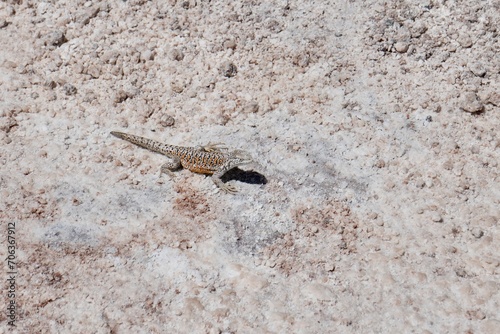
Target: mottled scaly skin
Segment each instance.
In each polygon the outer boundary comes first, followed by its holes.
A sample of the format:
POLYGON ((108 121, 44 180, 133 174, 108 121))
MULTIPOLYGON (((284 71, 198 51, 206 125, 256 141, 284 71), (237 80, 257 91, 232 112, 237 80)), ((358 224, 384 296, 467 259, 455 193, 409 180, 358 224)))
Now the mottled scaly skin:
POLYGON ((161 168, 161 171, 167 173, 182 167, 193 172, 212 175, 213 182, 225 192, 235 193, 236 189, 231 185, 222 182, 221 177, 229 170, 237 166, 250 163, 251 159, 247 154, 239 150, 233 151, 228 151, 219 145, 209 145, 202 147, 187 147, 170 145, 142 137, 119 132, 110 132, 115 136, 152 151, 163 154, 172 159, 172 162, 164 164, 161 168))

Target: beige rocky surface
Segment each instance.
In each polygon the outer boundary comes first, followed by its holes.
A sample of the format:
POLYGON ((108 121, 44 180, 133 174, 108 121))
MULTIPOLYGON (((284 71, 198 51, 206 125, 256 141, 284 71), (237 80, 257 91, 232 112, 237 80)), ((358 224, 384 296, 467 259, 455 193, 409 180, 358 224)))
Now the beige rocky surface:
MULTIPOLYGON (((500 327, 500 178, 500 58, 499 1, 271 1, 42 1, 12 0, 0 3, 0 208, 2 227, 14 221, 17 245, 17 332, 26 333, 492 333, 500 327), (192 145, 221 142, 251 153, 256 163, 241 168, 266 178, 267 183, 251 178, 233 181, 241 191, 234 196, 218 192, 209 177, 180 170, 173 178, 158 175, 165 158, 109 136, 114 129, 175 144, 192 145)), ((0 326, 6 330, 7 317, 0 313, 0 326)), ((7 244, 3 241, 0 255, 6 259, 7 244)))

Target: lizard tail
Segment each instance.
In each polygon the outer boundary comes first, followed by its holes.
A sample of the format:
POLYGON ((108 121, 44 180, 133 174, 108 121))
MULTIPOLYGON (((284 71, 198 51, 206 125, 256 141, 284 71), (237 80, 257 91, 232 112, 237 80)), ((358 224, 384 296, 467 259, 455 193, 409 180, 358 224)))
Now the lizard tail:
POLYGON ((132 143, 146 149, 159 153, 163 154, 168 153, 163 143, 150 139, 134 135, 128 134, 121 132, 112 131, 111 134, 114 136, 132 143))

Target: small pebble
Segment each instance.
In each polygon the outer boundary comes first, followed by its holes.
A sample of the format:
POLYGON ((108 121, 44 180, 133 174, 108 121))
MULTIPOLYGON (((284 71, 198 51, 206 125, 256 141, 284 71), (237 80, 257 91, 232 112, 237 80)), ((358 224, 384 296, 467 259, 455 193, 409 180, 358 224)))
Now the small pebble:
POLYGON ((420 189, 424 188, 425 184, 424 180, 420 179, 415 182, 415 186, 420 189))
POLYGON ((259 105, 256 103, 253 102, 248 104, 243 107, 243 112, 246 113, 257 113, 259 109, 259 105))
POLYGON ((174 91, 176 93, 182 93, 184 91, 185 87, 183 83, 179 81, 175 80, 177 81, 172 81, 170 85, 173 92, 174 91))
POLYGON ((469 68, 473 74, 479 77, 484 77, 486 73, 486 70, 483 64, 481 63, 475 62, 473 63, 468 65, 469 68))
POLYGON ((461 34, 457 40, 458 43, 464 48, 470 48, 473 44, 471 37, 467 34, 461 34))
POLYGON ((236 47, 236 44, 234 40, 226 40, 224 43, 224 48, 229 49, 233 49, 233 51, 236 47))
POLYGON ((59 46, 63 44, 66 40, 64 33, 60 31, 54 31, 46 35, 45 40, 45 45, 55 46, 59 46))
POLYGON ((13 6, 9 6, 6 8, 4 8, 5 12, 6 15, 11 16, 15 15, 16 13, 16 11, 13 6))
POLYGON ((162 115, 159 122, 161 126, 166 127, 170 127, 174 125, 175 124, 175 120, 172 116, 168 115, 162 115))
POLYGON ((465 270, 461 268, 460 268, 455 271, 456 275, 463 278, 467 276, 467 274, 465 270))
POLYGON ((482 237, 484 234, 484 233, 480 228, 476 227, 474 227, 473 229, 472 227, 471 233, 474 237, 478 239, 482 237))
POLYGON ((297 56, 296 56, 293 61, 294 64, 299 66, 299 67, 303 68, 308 66, 310 62, 310 58, 309 55, 305 54, 301 54, 297 56))
POLYGON ((99 8, 98 7, 94 7, 96 8, 86 9, 76 14, 76 17, 75 22, 85 25, 89 23, 91 19, 95 17, 99 12, 99 8))
POLYGON ((86 72, 93 78, 99 78, 100 74, 100 68, 98 66, 94 65, 90 65, 87 70, 86 72))
POLYGON ((400 42, 396 42, 394 46, 395 50, 400 53, 404 53, 408 51, 409 47, 409 45, 408 43, 400 42))
POLYGON ((179 61, 183 60, 184 56, 183 52, 178 49, 173 49, 170 54, 170 57, 172 60, 179 61))
POLYGON ((433 222, 439 223, 443 222, 443 219, 439 213, 436 212, 432 213, 432 214, 431 218, 433 222))
POLYGON ((327 262, 329 263, 325 263, 325 270, 329 272, 333 272, 335 269, 335 264, 331 262, 327 262))
POLYGON ((118 51, 114 50, 106 50, 102 55, 101 57, 100 57, 103 62, 108 63, 113 65, 116 64, 119 55, 118 51))
POLYGON ((235 65, 231 62, 227 61, 223 63, 221 67, 221 73, 226 77, 231 78, 229 77, 234 77, 237 73, 237 69, 235 65))
POLYGON ((67 83, 63 86, 63 90, 66 95, 69 96, 75 95, 77 92, 77 91, 76 87, 71 84, 67 83))
POLYGON ((114 99, 114 103, 120 103, 126 100, 128 97, 127 93, 123 90, 119 90, 115 95, 114 99))
POLYGON ((153 54, 151 50, 146 50, 142 52, 140 56, 141 61, 145 62, 149 60, 153 60, 154 59, 153 54))
POLYGON ((489 103, 490 103, 498 107, 500 106, 500 92, 497 92, 496 91, 489 93, 486 97, 486 102, 489 103))
POLYGON ((427 31, 427 28, 425 24, 421 23, 415 23, 410 27, 411 33, 411 37, 416 38, 420 37, 423 34, 427 31))
POLYGON ((477 96, 474 92, 467 92, 462 95, 462 96, 460 100, 460 108, 465 111, 467 112, 474 113, 482 111, 484 107, 482 103, 479 100, 477 96))

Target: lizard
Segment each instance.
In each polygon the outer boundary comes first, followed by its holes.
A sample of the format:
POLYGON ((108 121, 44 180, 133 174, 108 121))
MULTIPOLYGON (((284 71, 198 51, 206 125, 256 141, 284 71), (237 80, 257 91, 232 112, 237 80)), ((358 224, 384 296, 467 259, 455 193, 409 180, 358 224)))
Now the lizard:
POLYGON ((246 152, 239 150, 230 151, 222 144, 210 144, 203 146, 188 147, 165 144, 151 139, 112 130, 111 135, 152 151, 168 156, 172 161, 168 162, 161 166, 160 175, 164 173, 170 174, 174 171, 182 167, 196 173, 212 175, 212 179, 216 186, 226 193, 234 194, 238 191, 233 185, 224 183, 221 178, 226 172, 235 167, 253 162, 251 158, 246 152))

